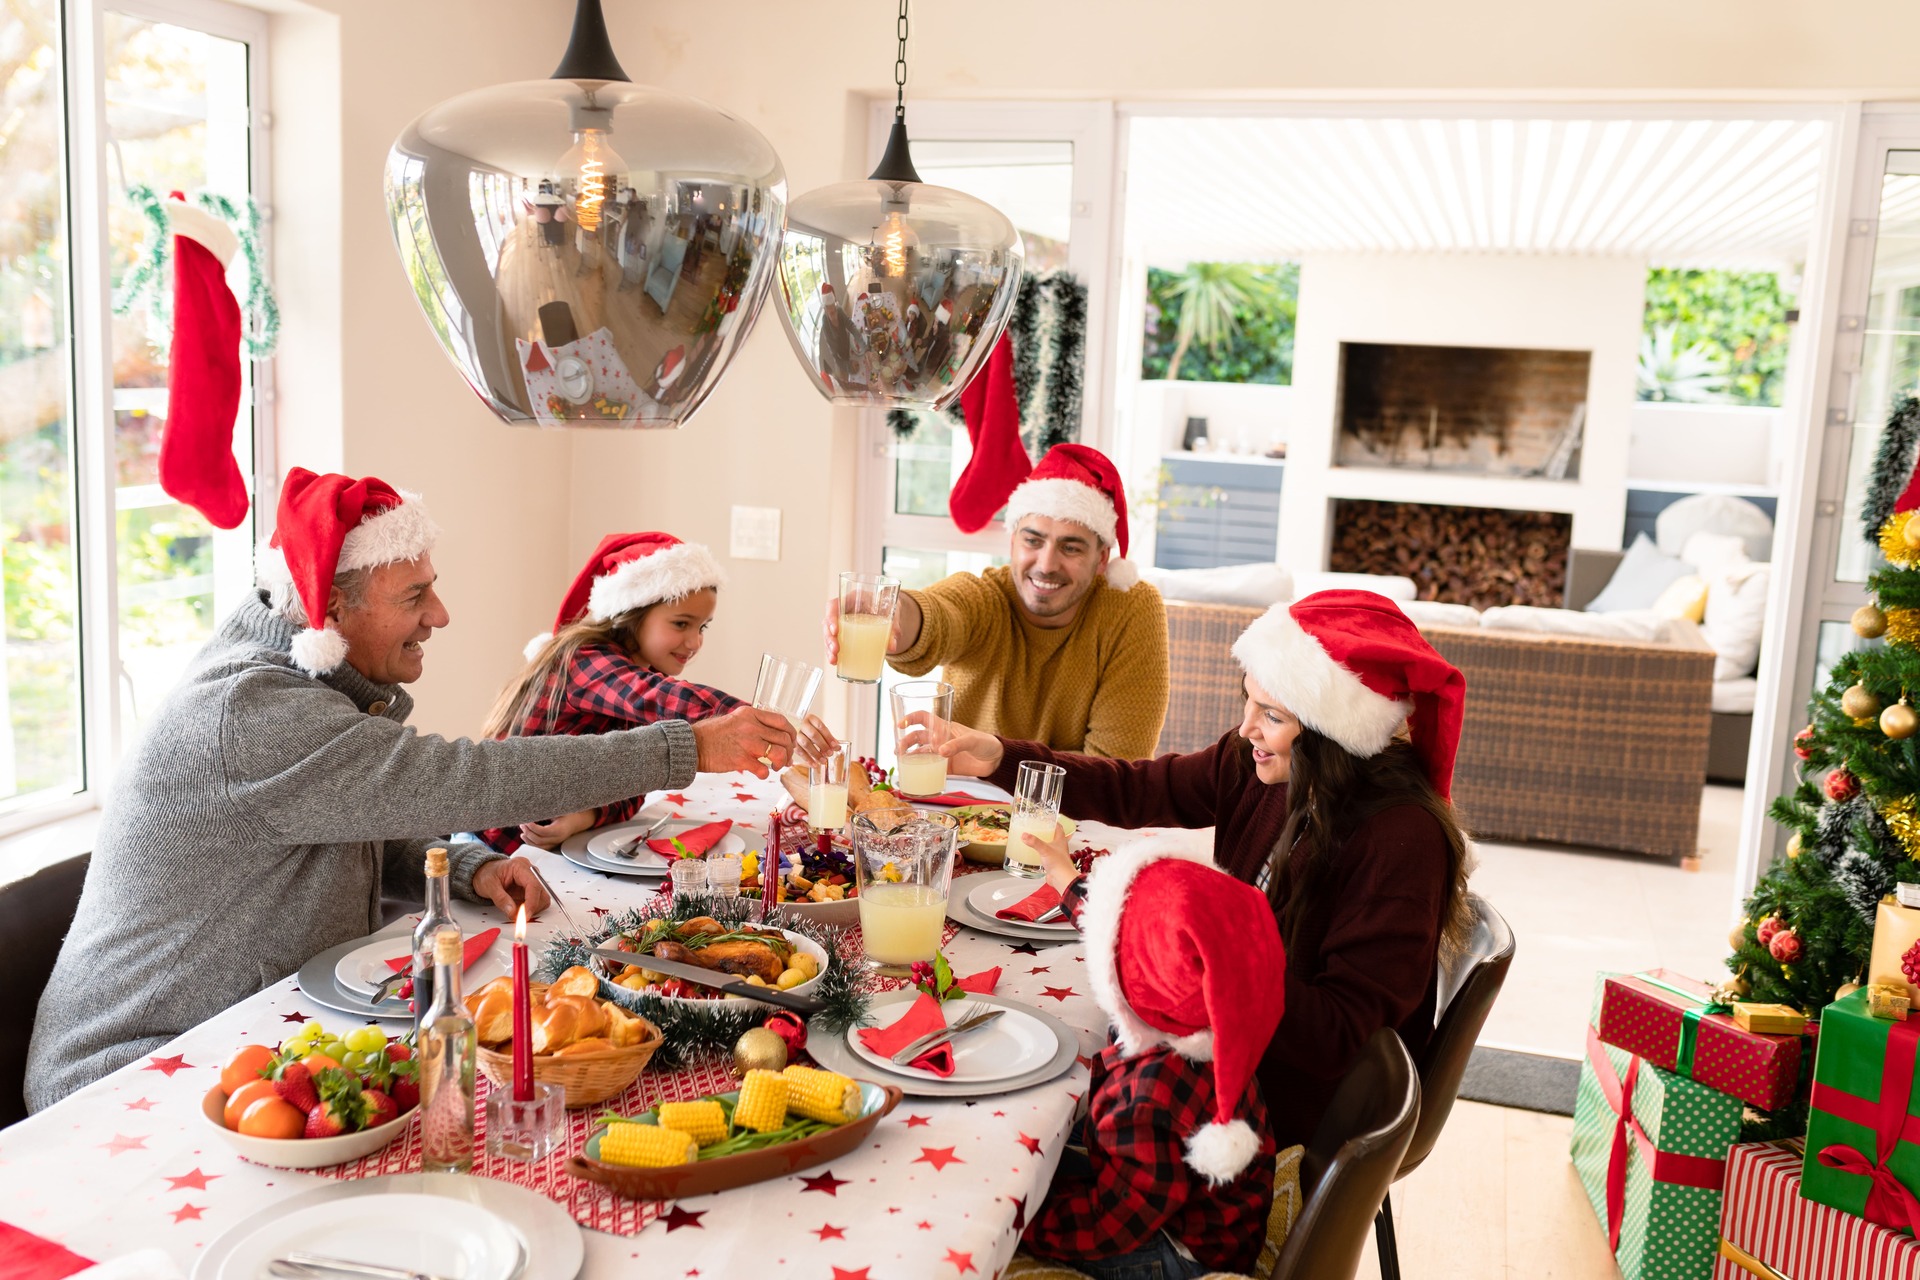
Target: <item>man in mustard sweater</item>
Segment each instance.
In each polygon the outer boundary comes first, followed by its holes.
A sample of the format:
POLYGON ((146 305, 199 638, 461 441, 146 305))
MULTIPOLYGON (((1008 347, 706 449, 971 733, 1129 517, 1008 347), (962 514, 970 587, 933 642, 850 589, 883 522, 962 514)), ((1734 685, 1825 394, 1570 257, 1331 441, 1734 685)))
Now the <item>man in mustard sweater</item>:
MULTIPOLYGON (((1054 749, 1125 759, 1150 757, 1155 750, 1168 705, 1168 640, 1164 608, 1159 594, 1125 558, 1128 542, 1124 491, 1115 466, 1097 450, 1075 443, 1052 448, 1008 500, 1005 520, 1012 534, 1008 566, 952 575, 923 591, 902 591, 887 656, 894 669, 918 677, 940 666, 955 689, 954 720, 1005 737, 1041 742, 1054 749)), ((837 662, 837 606, 830 601, 826 613, 828 661, 837 662)))

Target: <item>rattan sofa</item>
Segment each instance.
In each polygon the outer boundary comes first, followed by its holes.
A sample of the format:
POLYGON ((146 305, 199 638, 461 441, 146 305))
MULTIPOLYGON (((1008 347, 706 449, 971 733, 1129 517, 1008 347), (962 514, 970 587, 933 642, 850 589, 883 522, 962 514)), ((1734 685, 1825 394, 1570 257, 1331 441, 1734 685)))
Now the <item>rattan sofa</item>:
MULTIPOLYGON (((1433 627, 1422 634, 1466 675, 1468 694, 1452 798, 1477 839, 1551 842, 1669 857, 1695 854, 1708 749, 1713 651, 1694 634, 1684 643, 1653 645, 1520 632, 1433 627)), ((1239 722, 1243 706, 1240 673, 1229 646, 1260 609, 1168 601, 1171 683, 1169 714, 1159 742, 1160 752, 1197 750, 1239 722)))

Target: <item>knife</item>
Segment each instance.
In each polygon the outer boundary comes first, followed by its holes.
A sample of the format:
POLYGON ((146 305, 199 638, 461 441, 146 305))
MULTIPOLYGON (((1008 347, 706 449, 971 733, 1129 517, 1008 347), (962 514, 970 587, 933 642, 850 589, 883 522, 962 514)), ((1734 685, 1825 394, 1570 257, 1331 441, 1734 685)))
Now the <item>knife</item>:
POLYGON ((432 1274, 407 1269, 371 1264, 296 1251, 290 1251, 286 1257, 273 1260, 270 1268, 276 1275, 290 1277, 313 1274, 317 1271, 365 1277, 375 1280, 438 1280, 432 1274))
POLYGON ((777 988, 755 986, 734 975, 649 955, 608 949, 588 951, 591 956, 622 965, 635 965, 648 971, 679 978, 695 984, 807 1014, 819 1012, 826 1006, 820 1001, 777 988))
POLYGON ((997 1008, 986 1012, 971 1016, 959 1023, 936 1030, 916 1039, 891 1056, 890 1060, 897 1065, 903 1065, 933 1048, 956 1039, 965 1034, 991 1023, 1005 1013, 1005 1008, 997 1008))

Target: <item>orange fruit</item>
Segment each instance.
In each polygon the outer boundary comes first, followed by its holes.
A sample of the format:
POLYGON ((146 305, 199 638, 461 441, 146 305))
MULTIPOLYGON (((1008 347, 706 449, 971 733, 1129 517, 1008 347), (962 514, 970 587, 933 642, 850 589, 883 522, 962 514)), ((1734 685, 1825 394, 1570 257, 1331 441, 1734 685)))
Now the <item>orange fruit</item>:
POLYGON ((240 1118, 237 1127, 238 1132, 249 1136, 278 1139, 296 1139, 302 1137, 306 1118, 295 1106, 277 1097, 258 1099, 248 1106, 240 1118))
POLYGON ((341 1067, 339 1061, 332 1057, 322 1053, 316 1052, 306 1056, 301 1060, 311 1072, 316 1074, 323 1069, 341 1067))
POLYGON ((261 1071, 268 1067, 274 1056, 273 1050, 262 1045, 248 1044, 237 1051, 222 1070, 221 1085, 224 1092, 230 1097, 246 1084, 261 1079, 261 1071))
POLYGON ((229 1096, 224 1113, 224 1124, 230 1129, 237 1129, 239 1120, 251 1104, 259 1099, 279 1097, 272 1081, 256 1079, 241 1086, 229 1096))

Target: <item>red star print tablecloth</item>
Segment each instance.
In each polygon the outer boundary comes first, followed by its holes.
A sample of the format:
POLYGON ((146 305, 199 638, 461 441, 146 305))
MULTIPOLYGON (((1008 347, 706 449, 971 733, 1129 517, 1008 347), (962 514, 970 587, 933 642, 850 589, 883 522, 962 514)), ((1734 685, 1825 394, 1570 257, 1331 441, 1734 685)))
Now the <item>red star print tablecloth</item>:
MULTIPOLYGON (((621 1213, 586 1231, 586 1277, 801 1277, 807 1280, 916 1280, 995 1275, 1011 1256, 1030 1207, 1042 1199, 1088 1077, 1085 1060, 1055 1082, 1007 1095, 968 1102, 908 1098, 880 1125, 868 1147, 829 1165, 727 1193, 634 1210, 646 1223, 637 1233, 621 1213)), ((355 1020, 314 1005, 288 979, 268 988, 128 1067, 0 1134, 0 1219, 99 1260, 158 1245, 189 1271, 206 1243, 278 1201, 326 1183, 323 1176, 247 1164, 207 1128, 199 1103, 225 1061, 243 1042, 275 1043, 308 1017, 345 1028, 355 1020)), ((1048 1010, 1077 1030, 1085 1056, 1105 1042, 1104 1019, 1090 998, 1080 945, 1035 948, 961 929, 947 952, 961 974, 1000 966, 998 993, 1048 1010)), ((759 833, 770 810, 785 798, 777 783, 733 775, 705 778, 670 799, 687 817, 729 817, 759 833)), ((596 913, 638 905, 651 892, 632 879, 598 875, 553 856, 537 855, 543 874, 577 921, 590 929, 596 913)), ((1115 848, 1140 835, 1086 823, 1074 843, 1115 848)), ((509 924, 492 908, 455 903, 466 930, 509 924)), ((546 934, 565 927, 560 911, 549 910, 530 932, 537 952, 546 934)))

